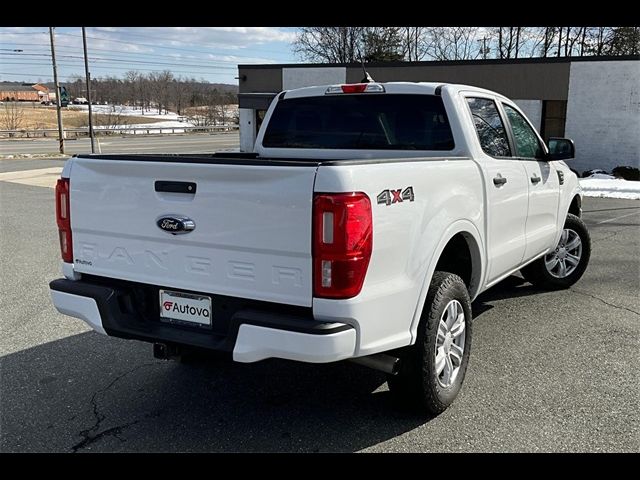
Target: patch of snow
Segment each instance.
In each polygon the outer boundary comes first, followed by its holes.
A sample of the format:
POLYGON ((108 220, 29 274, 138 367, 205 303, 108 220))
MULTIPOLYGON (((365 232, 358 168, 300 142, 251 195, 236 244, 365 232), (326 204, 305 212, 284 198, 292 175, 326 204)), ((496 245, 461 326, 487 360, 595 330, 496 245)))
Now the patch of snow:
POLYGON ((0 154, 0 159, 27 159, 48 158, 68 158, 69 156, 68 154, 50 153, 36 154, 32 154, 26 153, 24 154, 16 154, 4 155, 0 154))
POLYGON ((582 188, 583 195, 589 197, 611 198, 630 199, 640 199, 640 181, 627 181, 623 179, 599 178, 588 178, 578 179, 582 188))
MULTIPOLYGON (((109 126, 97 126, 93 129, 100 130, 127 129, 139 129, 141 130, 129 132, 131 134, 146 134, 147 132, 152 133, 185 133, 184 127, 189 127, 196 126, 191 123, 186 121, 184 122, 174 121, 166 121, 147 124, 133 124, 109 126)), ((127 133, 125 132, 117 132, 120 133, 127 133)))
POLYGON ((604 173, 594 173, 584 178, 595 179, 616 179, 616 177, 615 176, 604 173))
MULTIPOLYGON (((145 110, 143 114, 142 110, 138 107, 127 106, 121 105, 92 105, 92 113, 103 114, 114 114, 126 116, 140 116, 170 120, 177 120, 179 116, 177 113, 173 112, 158 114, 157 109, 145 110)), ((70 108, 78 110, 88 110, 88 105, 71 105, 70 108)))

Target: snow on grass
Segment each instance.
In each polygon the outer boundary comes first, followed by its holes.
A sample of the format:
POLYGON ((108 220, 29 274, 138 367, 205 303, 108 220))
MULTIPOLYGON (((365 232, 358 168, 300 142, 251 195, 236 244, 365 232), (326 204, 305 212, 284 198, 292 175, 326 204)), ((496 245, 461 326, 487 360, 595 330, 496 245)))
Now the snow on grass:
POLYGON ((18 154, 0 155, 0 160, 9 159, 29 159, 34 158, 32 159, 45 158, 66 158, 70 157, 70 154, 49 153, 37 154, 33 154, 25 153, 23 154, 18 154))
MULTIPOLYGON (((179 116, 177 113, 173 112, 158 114, 156 109, 147 110, 143 113, 141 109, 122 105, 92 105, 92 113, 99 114, 116 114, 126 116, 143 116, 156 119, 177 120, 179 116)), ((77 110, 88 110, 88 105, 70 105, 69 108, 77 110)))
MULTIPOLYGON (((190 127, 195 126, 191 122, 185 121, 181 122, 176 120, 168 120, 170 121, 157 122, 149 124, 132 124, 108 126, 95 126, 94 129, 99 130, 126 129, 141 129, 133 133, 140 134, 153 133, 185 133, 184 127, 190 127)), ((122 131, 117 133, 123 133, 122 131)))
POLYGON ((592 174, 585 178, 594 179, 616 179, 618 178, 614 176, 606 173, 596 173, 592 174))
POLYGON ((590 177, 578 179, 584 196, 591 197, 630 199, 640 199, 640 181, 627 181, 623 179, 617 179, 609 175, 601 174, 596 174, 590 177))

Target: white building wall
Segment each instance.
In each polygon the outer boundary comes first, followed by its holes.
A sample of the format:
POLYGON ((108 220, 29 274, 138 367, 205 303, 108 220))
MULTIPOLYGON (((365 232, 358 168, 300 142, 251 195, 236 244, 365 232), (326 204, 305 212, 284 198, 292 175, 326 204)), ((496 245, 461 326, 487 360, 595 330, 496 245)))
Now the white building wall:
POLYGON ((346 83, 346 67, 312 67, 310 68, 283 68, 282 73, 283 90, 288 90, 292 89, 312 86, 329 84, 346 83))
POLYGON ((580 172, 593 168, 601 168, 609 171, 617 165, 638 167, 640 162, 640 61, 618 61, 590 62, 571 62, 565 136, 574 140, 576 147, 576 159, 569 162, 570 166, 580 172))
POLYGON ((541 128, 542 114, 542 100, 512 100, 524 113, 527 117, 532 123, 539 133, 541 128))
POLYGON ((253 150, 256 136, 255 127, 255 110, 247 108, 239 108, 239 124, 240 146, 240 152, 252 152, 253 150))

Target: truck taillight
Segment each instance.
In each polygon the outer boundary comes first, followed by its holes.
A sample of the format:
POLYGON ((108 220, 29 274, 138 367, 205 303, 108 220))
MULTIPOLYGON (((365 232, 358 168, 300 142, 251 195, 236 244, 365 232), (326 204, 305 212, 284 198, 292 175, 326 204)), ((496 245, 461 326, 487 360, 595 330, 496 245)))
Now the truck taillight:
POLYGON ((313 267, 314 297, 344 299, 354 297, 360 293, 366 274, 372 250, 373 237, 371 204, 368 196, 361 192, 335 194, 325 193, 315 195, 313 207, 313 267))
POLYGON ((70 186, 68 178, 62 178, 57 181, 55 190, 56 204, 56 219, 58 227, 62 261, 69 263, 73 262, 72 242, 72 237, 70 217, 70 186))
POLYGON ((341 94, 364 93, 385 93, 385 89, 383 85, 375 83, 358 83, 356 84, 349 84, 335 85, 329 86, 325 92, 326 95, 335 94, 341 94))

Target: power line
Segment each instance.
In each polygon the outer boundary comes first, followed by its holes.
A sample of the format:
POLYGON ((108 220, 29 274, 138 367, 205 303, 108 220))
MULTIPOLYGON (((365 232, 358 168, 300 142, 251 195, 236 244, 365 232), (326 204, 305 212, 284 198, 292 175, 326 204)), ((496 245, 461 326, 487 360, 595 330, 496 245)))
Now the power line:
MULTIPOLYGON (((158 69, 148 69, 125 67, 97 66, 92 66, 92 69, 113 70, 142 72, 158 72, 158 69)), ((221 72, 195 71, 172 70, 169 71, 174 74, 184 74, 204 76, 227 76, 228 74, 221 72)), ((58 65, 68 68, 81 68, 82 64, 76 64, 58 63, 58 65)), ((47 67, 51 64, 34 63, 30 63, 29 66, 38 66, 47 67)), ((16 66, 27 64, 11 64, 16 66)), ((109 75, 107 73, 102 75, 109 75)), ((70 76, 76 76, 74 74, 70 76)))
MULTIPOLYGON (((127 41, 118 40, 102 37, 87 36, 87 38, 109 42, 114 42, 128 45, 135 44, 133 45, 145 46, 153 48, 158 48, 192 52, 194 50, 177 47, 164 46, 127 41)), ((0 35, 24 35, 45 34, 48 32, 0 32, 0 35)), ((117 32, 121 34, 130 35, 143 36, 147 38, 150 38, 167 41, 167 38, 154 37, 146 35, 130 33, 131 32, 117 32)), ((246 49, 246 51, 252 51, 282 54, 284 53, 278 51, 252 48, 254 49, 246 49)), ((64 32, 57 32, 57 35, 62 35, 79 38, 82 36, 64 32)), ((179 40, 170 40, 172 41, 185 44, 195 44, 192 42, 187 42, 179 40)), ((202 44, 203 47, 210 46, 213 44, 202 44)), ((216 46, 215 48, 225 48, 216 46)), ((242 55, 234 55, 238 57, 242 55)))
POLYGON ((0 34, 5 35, 25 35, 42 34, 46 34, 49 32, 0 32, 0 34))
MULTIPOLYGON (((159 40, 176 42, 184 44, 195 44, 195 42, 188 42, 183 40, 171 39, 164 37, 160 37, 138 33, 136 33, 125 31, 120 31, 116 32, 108 32, 111 33, 116 33, 124 35, 136 36, 155 40, 159 40)), ((273 50, 259 49, 252 49, 258 51, 268 52, 282 54, 284 53, 277 51, 273 50)), ((103 30, 99 27, 97 27, 93 30, 99 32, 107 33, 108 31, 103 30)), ((202 44, 205 45, 213 45, 211 44, 202 44)), ((225 48, 223 47, 215 47, 218 48, 225 48)))
MULTIPOLYGON (((96 40, 100 40, 106 42, 113 42, 120 43, 128 45, 133 45, 144 46, 152 48, 176 50, 181 51, 185 51, 193 53, 193 49, 166 46, 127 41, 118 40, 101 37, 96 37, 86 36, 89 38, 96 40)), ((67 36, 81 38, 81 36, 76 35, 64 32, 59 32, 58 35, 65 35, 67 36)), ((201 47, 207 47, 211 48, 212 44, 195 44, 196 46, 201 47)), ((186 42, 181 42, 177 40, 171 40, 183 43, 188 43, 186 42)), ((282 53, 280 52, 274 52, 275 53, 282 53)), ((220 48, 219 46, 214 48, 220 48)))
MULTIPOLYGON (((136 63, 152 65, 164 65, 169 66, 207 68, 213 69, 236 70, 237 67, 218 66, 210 65, 212 66, 186 63, 150 62, 140 60, 136 60, 136 63)), ((109 63, 119 63, 132 61, 130 59, 126 59, 110 57, 111 58, 97 57, 92 57, 91 61, 103 61, 109 63)), ((0 53, 0 56, 4 55, 9 56, 14 56, 18 57, 31 56, 47 57, 47 54, 35 54, 37 53, 26 54, 0 53)), ((82 56, 64 55, 58 55, 59 58, 65 58, 82 59, 82 56)))
MULTIPOLYGON (((228 74, 224 72, 214 72, 171 70, 171 73, 178 74, 185 74, 205 76, 227 76, 228 74)), ((92 68, 99 69, 113 70, 134 71, 157 72, 160 70, 156 69, 149 69, 126 67, 100 66, 92 66, 92 68)), ((77 64, 59 63, 59 65, 70 68, 81 68, 81 63, 77 64)), ((28 65, 38 66, 45 66, 49 67, 51 63, 31 63, 28 65)), ((14 65, 27 65, 26 63, 20 63, 18 64, 11 64, 14 65)), ((8 62, 3 62, 3 65, 10 63, 8 62)), ((8 75, 13 73, 3 73, 8 75)), ((74 76, 76 75, 69 75, 68 77, 74 76)), ((33 75, 41 75, 39 74, 30 74, 33 75)), ((23 75, 30 75, 26 73, 23 75)))
MULTIPOLYGON (((151 53, 143 52, 130 52, 119 50, 106 48, 92 47, 90 46, 87 48, 91 51, 95 50, 97 51, 114 53, 120 55, 126 55, 150 57, 167 58, 166 54, 151 53)), ((185 51, 195 54, 226 56, 230 56, 242 58, 255 58, 255 56, 237 54, 233 53, 220 53, 214 54, 185 49, 185 51)), ((46 44, 24 43, 11 42, 5 45, 37 46, 38 47, 46 47, 46 44)), ((68 45, 55 46, 57 50, 63 49, 68 50, 77 51, 79 47, 76 47, 68 45)), ((235 63, 235 60, 215 60, 216 62, 225 63, 235 63)), ((198 60, 198 57, 190 58, 189 59, 194 60, 198 60)))

